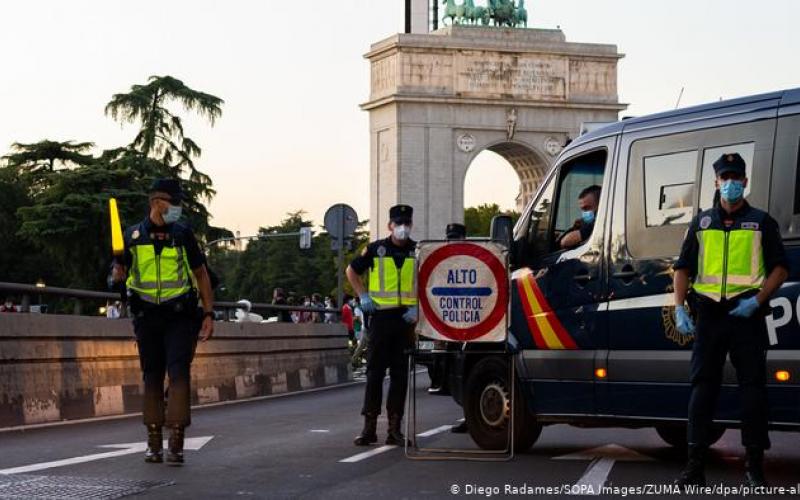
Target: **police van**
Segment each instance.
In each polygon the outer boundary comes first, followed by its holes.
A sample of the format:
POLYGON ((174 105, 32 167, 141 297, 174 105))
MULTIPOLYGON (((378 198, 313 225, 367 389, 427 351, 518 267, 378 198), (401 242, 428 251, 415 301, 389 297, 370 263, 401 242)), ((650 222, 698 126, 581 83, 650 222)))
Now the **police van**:
MULTIPOLYGON (((738 153, 746 162, 749 181, 745 195, 751 205, 768 211, 778 222, 791 265, 789 279, 771 300, 772 312, 766 319, 771 344, 767 358, 770 429, 795 430, 800 426, 800 264, 800 88, 708 104, 616 122, 575 139, 560 155, 512 230, 510 218, 497 217, 492 226, 492 239, 505 241, 510 254, 509 341, 512 358, 481 352, 498 347, 470 343, 462 353, 449 353, 449 386, 455 400, 462 405, 471 437, 483 449, 503 449, 507 441, 512 387, 516 387, 514 443, 518 452, 534 445, 544 425, 563 423, 584 426, 653 427, 670 446, 685 446, 692 336, 680 333, 674 325, 673 267, 690 220, 699 211, 712 207, 715 196, 713 162, 724 153, 738 153), (602 187, 592 234, 576 248, 561 250, 557 242, 578 216, 577 193, 593 184, 602 187), (515 361, 516 384, 509 382, 508 358, 515 361)), ((718 440, 726 428, 738 427, 740 407, 734 369, 727 362, 712 440, 718 440)))

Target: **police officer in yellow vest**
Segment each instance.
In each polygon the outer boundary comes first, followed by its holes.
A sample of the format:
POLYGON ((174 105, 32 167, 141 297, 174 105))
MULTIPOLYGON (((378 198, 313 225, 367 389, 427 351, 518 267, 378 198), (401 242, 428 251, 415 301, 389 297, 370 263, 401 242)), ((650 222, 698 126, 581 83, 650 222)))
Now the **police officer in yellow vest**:
POLYGON ((709 431, 715 412, 725 361, 728 354, 736 370, 742 401, 742 443, 746 450, 746 482, 753 487, 766 485, 762 465, 764 450, 769 448, 766 382, 766 360, 767 338, 765 323, 769 299, 787 278, 788 264, 777 223, 770 215, 749 205, 743 196, 748 181, 745 162, 738 153, 724 154, 714 163, 719 199, 718 205, 697 215, 690 224, 680 255, 674 266, 675 319, 678 330, 685 334, 695 334, 691 363, 691 393, 688 411, 688 462, 676 484, 683 485, 705 485, 704 464, 709 431), (690 285, 692 290, 691 303, 697 314, 697 328, 686 309, 685 302, 690 285))
POLYGON ((127 286, 145 388, 143 413, 148 432, 148 447, 145 454, 146 462, 157 463, 163 461, 162 428, 165 424, 170 430, 167 462, 183 463, 184 428, 190 424, 190 366, 198 336, 204 341, 211 337, 213 330, 213 295, 204 257, 190 228, 179 221, 183 196, 179 181, 172 179, 158 179, 153 183, 149 196, 149 214, 143 221, 126 229, 124 262, 115 263, 114 280, 121 281, 127 275, 127 286), (165 416, 164 391, 164 377, 169 374, 168 403, 165 416), (203 306, 202 321, 198 316, 198 290, 203 306))
POLYGON ((417 318, 417 305, 415 275, 415 256, 416 242, 410 239, 413 209, 406 205, 396 205, 390 209, 388 229, 391 233, 389 237, 371 243, 347 268, 347 276, 355 292, 359 294, 362 310, 369 315, 369 340, 367 358, 367 381, 362 412, 365 420, 363 431, 355 440, 355 445, 364 446, 377 442, 377 419, 381 409, 383 380, 388 369, 391 376, 386 406, 388 417, 388 432, 386 444, 399 445, 406 444, 401 430, 407 387, 408 365, 408 350, 413 346, 413 326, 417 318), (369 291, 365 287, 360 276, 369 269, 369 291))

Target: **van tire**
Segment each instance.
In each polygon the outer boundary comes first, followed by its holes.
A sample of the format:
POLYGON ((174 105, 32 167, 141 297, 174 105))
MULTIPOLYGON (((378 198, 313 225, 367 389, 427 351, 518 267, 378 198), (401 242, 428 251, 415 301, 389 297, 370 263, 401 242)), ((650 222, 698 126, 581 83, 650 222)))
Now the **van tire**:
MULTIPOLYGON (((668 444, 679 450, 687 450, 687 424, 683 424, 669 424, 659 425, 655 427, 656 431, 661 438, 668 444)), ((713 424, 709 430, 709 446, 713 446, 722 437, 725 432, 726 428, 719 425, 713 424)))
MULTIPOLYGON (((477 362, 468 376, 464 396, 464 410, 466 422, 472 439, 481 449, 501 451, 507 449, 509 417, 511 402, 509 393, 510 387, 508 380, 509 371, 507 362, 500 357, 487 357, 477 362)), ((514 446, 515 452, 524 452, 531 448, 541 433, 542 427, 528 410, 518 382, 515 386, 515 399, 514 446)))

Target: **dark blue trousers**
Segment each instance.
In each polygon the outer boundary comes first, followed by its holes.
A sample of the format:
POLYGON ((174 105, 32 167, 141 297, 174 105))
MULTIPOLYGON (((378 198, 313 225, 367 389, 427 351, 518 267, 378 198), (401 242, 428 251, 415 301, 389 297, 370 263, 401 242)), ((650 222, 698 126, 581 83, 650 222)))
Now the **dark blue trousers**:
POLYGON ((728 353, 736 371, 742 406, 742 429, 741 434, 743 446, 765 449, 770 447, 768 432, 768 409, 766 385, 766 351, 768 343, 763 310, 759 310, 750 318, 733 317, 727 313, 736 306, 737 300, 719 303, 701 299, 698 306, 698 321, 691 361, 691 378, 692 390, 689 405, 688 444, 708 446, 708 432, 715 413, 726 359, 728 353))
POLYGON ((195 318, 185 312, 177 313, 167 308, 153 308, 142 312, 134 318, 134 327, 145 388, 143 413, 145 425, 178 425, 187 426, 191 423, 190 412, 190 367, 197 341, 199 326, 195 318), (164 378, 169 375, 168 401, 165 408, 164 378))
POLYGON ((362 410, 363 415, 380 415, 383 395, 383 382, 388 368, 390 381, 386 404, 387 414, 403 416, 407 389, 409 350, 413 344, 413 326, 408 324, 402 317, 406 309, 402 308, 397 310, 380 311, 372 315, 369 322, 366 383, 364 404, 362 410))

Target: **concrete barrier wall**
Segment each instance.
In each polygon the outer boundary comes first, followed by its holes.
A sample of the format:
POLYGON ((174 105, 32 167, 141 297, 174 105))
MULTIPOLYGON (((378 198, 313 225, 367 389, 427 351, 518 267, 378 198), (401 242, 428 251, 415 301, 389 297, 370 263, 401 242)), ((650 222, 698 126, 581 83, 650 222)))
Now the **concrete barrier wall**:
MULTIPOLYGON (((26 314, 0 314, 0 427, 121 414, 141 411, 143 385, 131 321, 91 317, 26 314)), ((214 336, 209 342, 199 344, 192 368, 193 404, 201 404, 295 391, 351 381, 346 329, 342 325, 269 323, 265 324, 216 322, 214 336)))

